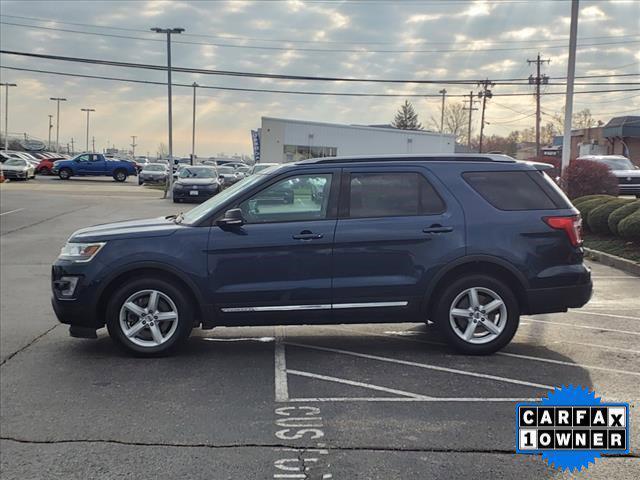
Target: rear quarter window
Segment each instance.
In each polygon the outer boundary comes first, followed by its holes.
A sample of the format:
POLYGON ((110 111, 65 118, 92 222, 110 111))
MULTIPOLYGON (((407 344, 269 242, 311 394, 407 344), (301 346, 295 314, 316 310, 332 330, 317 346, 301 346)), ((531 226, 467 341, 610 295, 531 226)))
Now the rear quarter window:
POLYGON ((463 177, 468 184, 489 203, 500 210, 512 211, 525 210, 541 210, 571 208, 571 205, 564 195, 553 185, 553 181, 541 171, 483 171, 481 172, 463 172, 463 177))

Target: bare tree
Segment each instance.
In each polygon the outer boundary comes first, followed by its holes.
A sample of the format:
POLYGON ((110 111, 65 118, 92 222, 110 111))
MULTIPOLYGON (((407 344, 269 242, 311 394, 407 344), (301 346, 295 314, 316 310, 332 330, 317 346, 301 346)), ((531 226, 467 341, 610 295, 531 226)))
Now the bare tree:
MULTIPOLYGON (((443 133, 454 135, 457 142, 460 143, 467 143, 468 127, 468 111, 464 109, 464 104, 453 103, 446 106, 444 113, 444 124, 443 133)), ((439 131, 440 127, 440 119, 437 119, 432 115, 429 122, 429 126, 435 130, 439 131)))
MULTIPOLYGON (((580 129, 593 127, 602 123, 601 121, 596 121, 591 114, 590 109, 586 108, 573 114, 572 121, 572 128, 580 129)), ((557 114, 552 115, 552 119, 551 123, 555 131, 561 135, 564 130, 564 107, 562 107, 561 112, 557 114)))

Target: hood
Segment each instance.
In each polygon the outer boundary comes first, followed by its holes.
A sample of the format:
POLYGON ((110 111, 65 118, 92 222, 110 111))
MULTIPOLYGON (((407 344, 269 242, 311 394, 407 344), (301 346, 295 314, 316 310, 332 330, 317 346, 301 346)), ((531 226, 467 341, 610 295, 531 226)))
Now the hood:
POLYGON ((31 165, 27 166, 12 165, 8 165, 2 164, 1 169, 4 170, 18 171, 22 171, 26 170, 31 167, 31 165))
POLYGON ((135 220, 103 224, 85 228, 76 231, 70 236, 69 241, 76 242, 116 240, 123 239, 134 238, 158 237, 171 235, 177 230, 185 227, 175 223, 172 218, 160 217, 155 218, 135 220))
POLYGON ((632 170, 612 170, 612 173, 617 177, 640 177, 640 169, 636 169, 632 170))
POLYGON ((139 173, 146 175, 166 175, 167 173, 167 171, 162 171, 148 170, 144 170, 144 169, 139 173))
POLYGON ((176 184, 187 185, 208 185, 217 183, 217 178, 181 178, 176 181, 176 184))

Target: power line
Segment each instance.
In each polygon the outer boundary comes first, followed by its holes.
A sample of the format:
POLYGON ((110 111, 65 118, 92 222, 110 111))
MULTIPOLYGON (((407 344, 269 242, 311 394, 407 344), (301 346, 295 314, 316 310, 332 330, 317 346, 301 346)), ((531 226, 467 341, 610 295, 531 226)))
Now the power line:
MULTIPOLYGON (((521 47, 482 48, 474 49, 467 48, 441 49, 433 49, 429 50, 419 49, 408 50, 392 49, 361 49, 363 48, 349 49, 344 48, 338 49, 316 48, 285 47, 250 45, 239 45, 224 43, 214 43, 187 41, 175 41, 174 43, 193 45, 203 45, 224 48, 246 49, 280 51, 297 51, 310 53, 314 52, 329 53, 451 53, 468 53, 529 50, 536 49, 565 49, 567 45, 538 45, 527 48, 521 47)), ((127 35, 122 35, 57 28, 0 21, 2 25, 12 26, 70 33, 82 34, 86 35, 158 42, 163 40, 145 37, 138 37, 127 35)), ((580 47, 601 46, 640 43, 640 40, 632 41, 607 42, 585 43, 579 44, 580 47)))
MULTIPOLYGON (((362 97, 388 97, 392 98, 396 97, 441 98, 441 94, 392 93, 367 93, 327 92, 287 90, 213 86, 201 85, 197 88, 230 91, 287 94, 327 96, 362 97)), ((90 79, 94 79, 132 83, 167 86, 165 82, 131 79, 103 76, 52 71, 0 65, 0 69, 73 77, 90 79)), ((574 92, 578 94, 612 93, 617 92, 631 92, 640 91, 640 87, 630 89, 589 90, 574 92)), ((530 96, 530 93, 509 93, 493 94, 493 97, 507 97, 530 96)), ((175 86, 192 88, 192 84, 176 83, 171 84, 175 86)), ((447 95, 452 98, 465 98, 470 95, 447 95)), ((550 92, 545 95, 563 95, 565 92, 550 92)))
MULTIPOLYGON (((240 36, 223 34, 219 35, 196 33, 183 33, 183 37, 217 38, 215 39, 267 42, 286 43, 319 44, 360 45, 397 45, 399 42, 367 41, 348 41, 314 40, 286 39, 240 36)), ((141 33, 148 33, 148 29, 141 29, 82 23, 65 21, 49 18, 14 15, 0 14, 0 17, 19 19, 40 22, 52 22, 57 24, 77 26, 81 27, 141 33)), ((565 42, 569 39, 565 36, 552 39, 507 40, 503 41, 488 39, 494 44, 535 44, 536 46, 545 41, 560 42, 565 42)), ((633 35, 606 35, 581 37, 581 40, 591 40, 615 38, 635 38, 640 37, 640 35, 635 34, 633 35)), ((451 43, 450 41, 429 41, 418 39, 419 42, 435 45, 447 45, 451 43)), ((467 39, 470 41, 483 41, 487 39, 467 39)))
MULTIPOLYGON (((381 79, 338 77, 318 77, 302 75, 294 75, 236 71, 201 69, 180 67, 172 67, 173 71, 185 73, 242 77, 253 78, 263 78, 308 81, 383 83, 443 84, 448 85, 471 85, 483 81, 474 79, 464 80, 444 80, 394 79, 381 79)), ((162 71, 166 71, 166 66, 85 58, 23 52, 0 50, 0 54, 23 56, 35 58, 93 64, 131 68, 135 68, 162 71)), ((586 83, 575 83, 575 85, 586 85, 590 86, 599 85, 615 86, 626 85, 640 85, 639 82, 616 83, 606 82, 590 82, 586 83)), ((525 85, 518 79, 505 79, 493 81, 501 85, 525 85)), ((560 87, 563 83, 554 83, 560 87)))

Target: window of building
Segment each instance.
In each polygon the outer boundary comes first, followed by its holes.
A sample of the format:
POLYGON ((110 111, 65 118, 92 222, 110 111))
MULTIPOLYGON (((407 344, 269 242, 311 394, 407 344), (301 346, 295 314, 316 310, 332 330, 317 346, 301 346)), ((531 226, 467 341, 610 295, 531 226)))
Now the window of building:
POLYGON ((350 182, 349 209, 349 218, 426 215, 442 213, 445 209, 444 202, 424 176, 414 172, 400 172, 396 173, 352 173, 350 182))
POLYGON ((287 178, 267 187, 239 205, 245 219, 246 223, 264 223, 293 221, 320 220, 326 218, 332 177, 332 174, 317 174, 315 175, 299 175, 287 178))
POLYGON ((337 147, 316 146, 284 145, 283 149, 285 162, 293 162, 310 158, 333 157, 337 156, 337 147))

